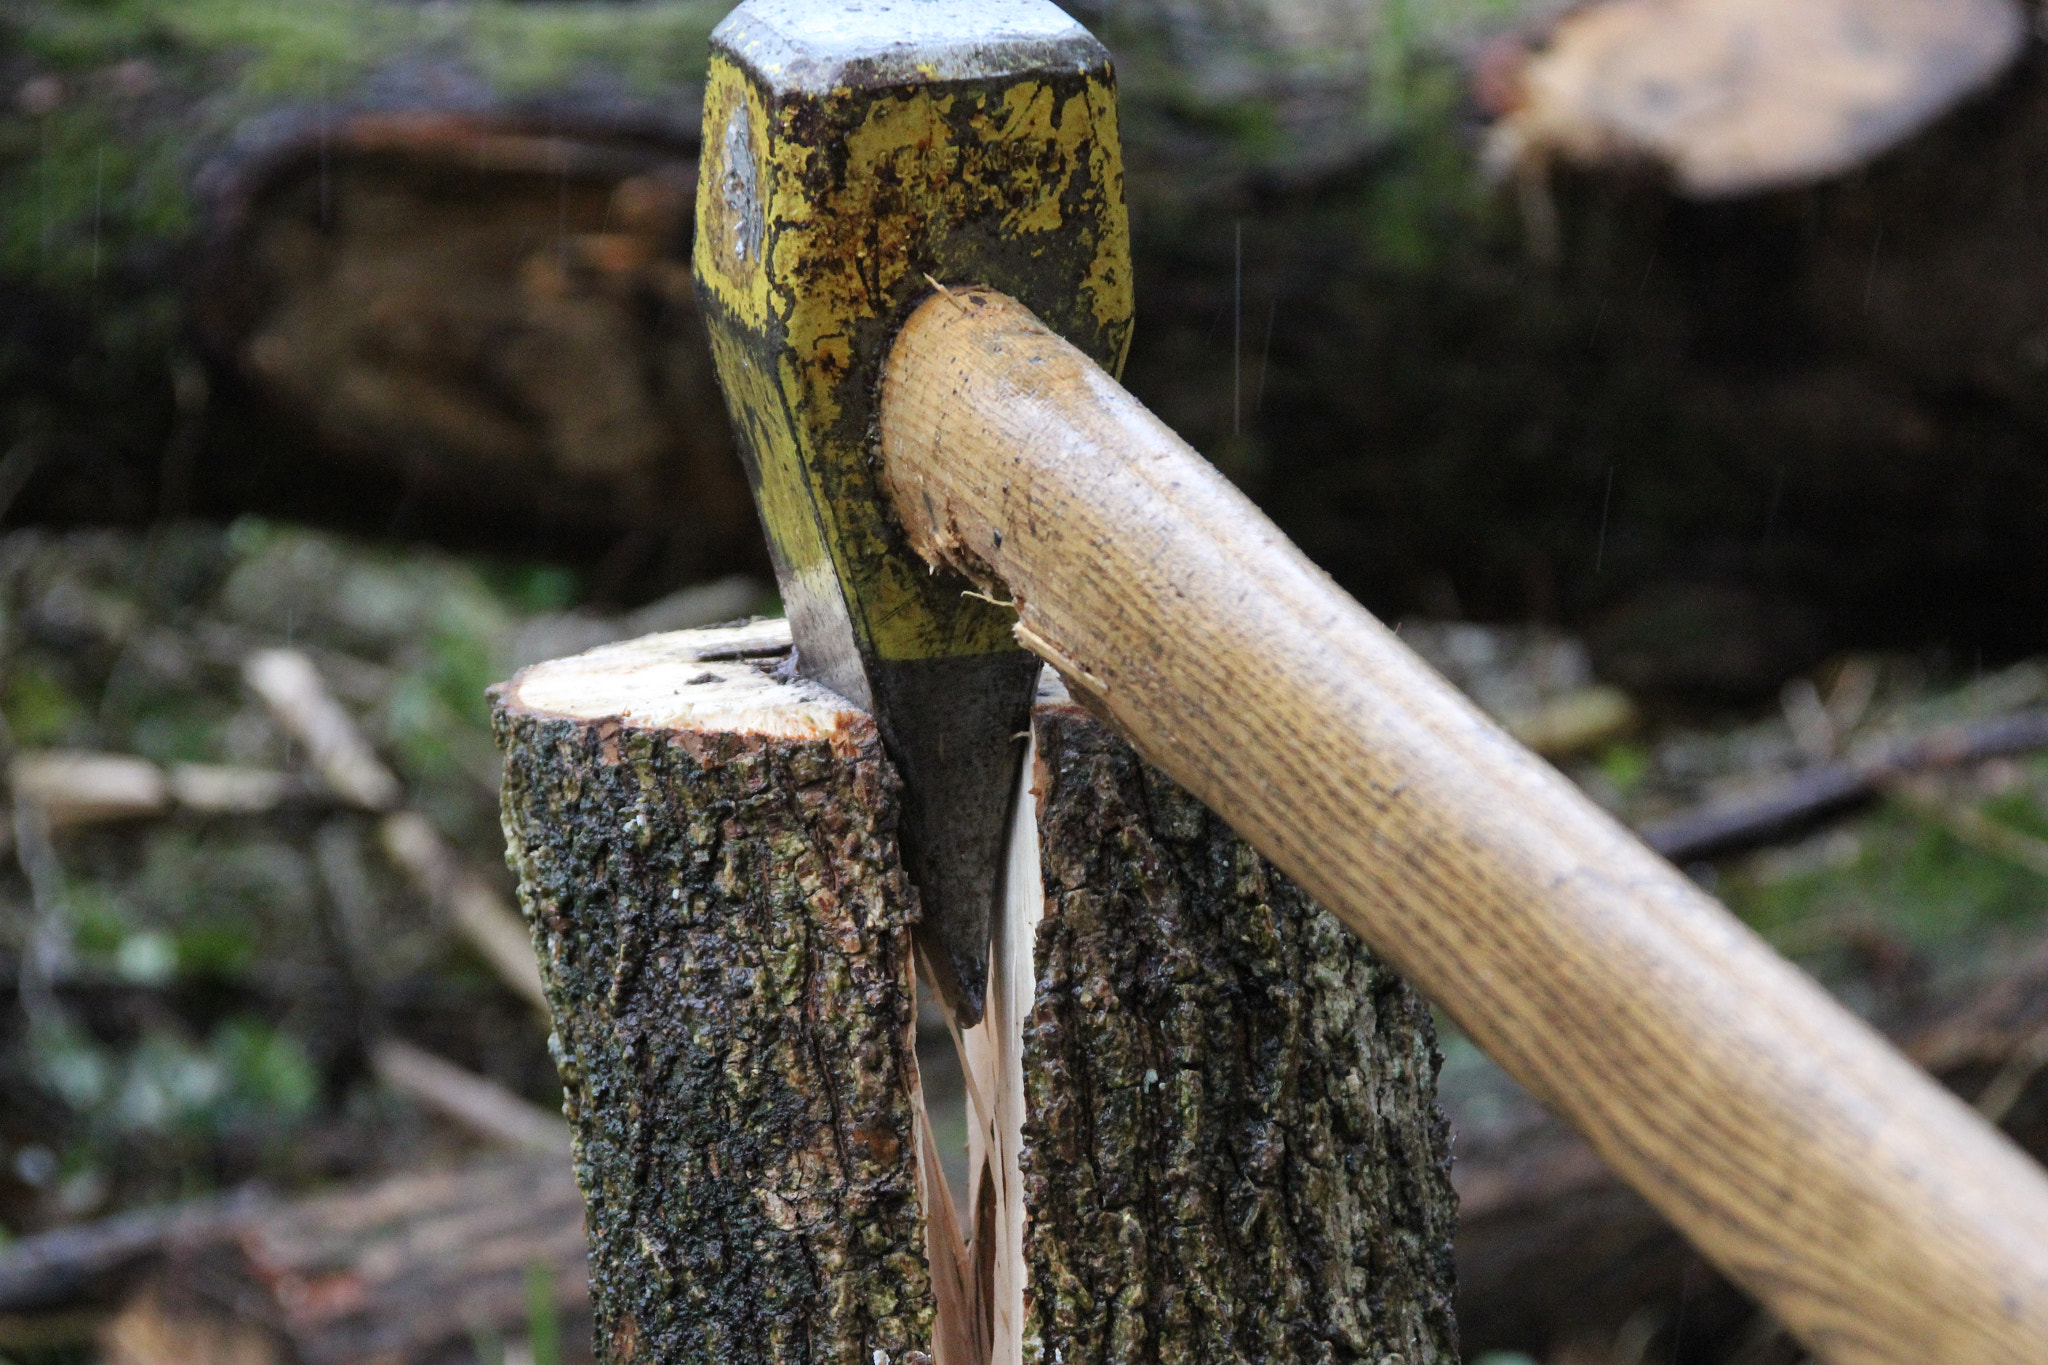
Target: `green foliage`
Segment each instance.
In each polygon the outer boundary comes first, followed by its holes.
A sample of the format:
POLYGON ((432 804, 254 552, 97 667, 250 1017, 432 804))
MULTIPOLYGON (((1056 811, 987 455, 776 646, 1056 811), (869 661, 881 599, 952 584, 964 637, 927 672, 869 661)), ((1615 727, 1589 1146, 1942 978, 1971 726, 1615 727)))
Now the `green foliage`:
MULTIPOLYGON (((1911 1004, 1915 992, 1930 988, 1942 994, 1966 993, 2012 952, 2037 940, 2048 917, 2048 878, 1997 852, 1966 842, 1917 810, 1887 804, 1857 820, 1823 830, 1798 843, 1762 851, 1729 865, 1716 890, 1738 915, 1858 1009, 1882 1019, 1911 1004)), ((2037 796, 2048 765, 2037 761, 2032 770, 2035 787, 1978 803, 1965 793, 1952 798, 2007 829, 2039 838, 2047 822, 2037 796)))
POLYGON ((22 46, 58 69, 83 70, 128 53, 168 59, 228 59, 238 66, 236 90, 248 96, 333 95, 374 68, 404 54, 461 53, 479 76, 503 91, 524 91, 556 86, 595 66, 622 74, 646 94, 697 76, 703 66, 706 37, 729 4, 668 0, 636 5, 469 3, 424 5, 398 0, 51 0, 28 8, 19 21, 22 46))
POLYGON ((526 1289, 529 1351, 534 1365, 561 1365, 563 1353, 558 1309, 551 1267, 545 1262, 537 1261, 527 1268, 526 1289))
POLYGON ((32 747, 44 747, 62 744, 72 735, 84 718, 84 712, 65 685, 42 659, 28 659, 18 662, 8 674, 0 707, 16 744, 32 747))
POLYGON ((580 599, 582 589, 581 576, 573 570, 553 565, 486 564, 478 566, 479 580, 513 612, 523 616, 563 611, 580 599))
POLYGON ((240 1128, 288 1129, 312 1113, 319 1093, 318 1078, 302 1046, 289 1034, 253 1018, 239 1017, 222 1022, 201 1042, 168 1025, 153 1025, 133 1046, 117 1048, 101 1043, 75 1027, 59 1024, 38 1029, 31 1041, 33 1067, 47 1088, 86 1121, 90 1136, 100 1142, 153 1135, 208 1136, 240 1128))
POLYGON ((1598 771, 1622 793, 1626 794, 1634 790, 1648 774, 1651 764, 1651 756, 1639 746, 1617 742, 1601 752, 1597 761, 1598 771))
MULTIPOLYGON (((701 0, 669 0, 635 5, 471 3, 421 4, 408 0, 29 0, 9 15, 12 43, 57 83, 48 109, 0 111, 0 272, 63 290, 99 293, 108 273, 134 249, 183 239, 196 223, 190 186, 195 168, 250 116, 276 106, 341 104, 378 69, 405 57, 445 60, 504 97, 540 94, 593 78, 640 96, 695 99, 689 88, 702 76, 708 32, 729 5, 701 0)), ((127 318, 111 325, 157 345, 169 337, 164 299, 126 300, 127 318)))

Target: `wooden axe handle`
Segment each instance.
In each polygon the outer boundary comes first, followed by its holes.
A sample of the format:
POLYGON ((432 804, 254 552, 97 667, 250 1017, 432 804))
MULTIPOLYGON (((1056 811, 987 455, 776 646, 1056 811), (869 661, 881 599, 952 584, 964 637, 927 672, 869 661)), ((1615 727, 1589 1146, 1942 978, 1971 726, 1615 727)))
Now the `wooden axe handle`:
POLYGON ((1193 791, 1441 1004, 1505 1068, 1566 1117, 1703 1252, 1833 1365, 2009 1365, 2048 1361, 2048 1181, 2029 1159, 1455 692, 1319 570, 1235 489, 1097 366, 1002 294, 956 288, 921 305, 894 343, 883 384, 882 482, 918 551, 1015 600, 1018 635, 1157 765, 1193 791))

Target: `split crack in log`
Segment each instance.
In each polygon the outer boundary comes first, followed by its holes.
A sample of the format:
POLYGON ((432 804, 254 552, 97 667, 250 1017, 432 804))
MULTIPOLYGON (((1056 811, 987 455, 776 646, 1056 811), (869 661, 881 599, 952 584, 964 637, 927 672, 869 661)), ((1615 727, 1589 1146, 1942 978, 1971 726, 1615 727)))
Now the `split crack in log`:
POLYGON ((923 1108, 914 1044, 913 896, 896 857, 897 784, 868 717, 817 685, 776 675, 787 627, 767 623, 646 638, 528 669, 496 692, 508 843, 557 1021, 555 1044, 589 1217, 599 1359, 610 1361, 770 1360, 952 1365, 1261 1359, 1415 1364, 1455 1361, 1447 1129, 1434 1101, 1436 1050, 1427 1012, 1402 981, 1204 809, 1079 708, 1048 695, 1033 714, 1034 753, 991 984, 1004 998, 960 1041, 976 1099, 969 1207, 953 1211, 923 1108))

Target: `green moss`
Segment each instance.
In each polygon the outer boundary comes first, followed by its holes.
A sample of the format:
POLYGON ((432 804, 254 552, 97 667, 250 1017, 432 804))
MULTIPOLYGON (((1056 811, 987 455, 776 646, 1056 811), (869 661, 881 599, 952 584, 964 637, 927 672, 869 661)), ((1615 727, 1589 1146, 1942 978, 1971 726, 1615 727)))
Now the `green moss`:
MULTIPOLYGON (((1723 899, 1748 923, 1831 985, 1847 987, 1870 975, 1873 944, 1898 944, 1938 976, 1972 973, 2019 935, 2034 933, 2048 917, 2048 879, 2014 862, 1966 843, 1907 810, 1886 807, 1850 824, 1817 834, 1803 843, 1753 856, 1733 868, 1717 888, 1723 899)), ((2038 837, 2048 822, 2027 792, 1985 803, 1986 817, 2038 837)))
POLYGON ((10 671, 0 709, 16 744, 29 747, 50 746, 67 740, 85 717, 65 685, 38 659, 23 659, 10 671))
POLYGON ((693 105, 710 29, 729 6, 697 0, 630 5, 477 3, 428 5, 402 0, 45 0, 20 7, 9 21, 11 43, 63 85, 56 105, 40 115, 9 108, 0 119, 0 272, 72 291, 92 286, 126 253, 146 242, 181 239, 196 222, 189 186, 195 166, 249 117, 278 105, 342 100, 379 69, 412 57, 448 62, 507 98, 542 93, 595 77, 647 99, 668 94, 693 105), (113 73, 139 59, 148 72, 124 91, 113 73))
POLYGON ((399 0, 57 0, 30 7, 15 19, 22 47, 57 69, 79 71, 130 55, 191 59, 231 58, 240 68, 234 87, 241 94, 264 96, 331 93, 395 57, 422 52, 460 54, 477 75, 508 92, 555 86, 593 65, 623 74, 645 93, 699 77, 709 31, 730 5, 699 0, 629 5, 480 3, 423 5, 399 0))

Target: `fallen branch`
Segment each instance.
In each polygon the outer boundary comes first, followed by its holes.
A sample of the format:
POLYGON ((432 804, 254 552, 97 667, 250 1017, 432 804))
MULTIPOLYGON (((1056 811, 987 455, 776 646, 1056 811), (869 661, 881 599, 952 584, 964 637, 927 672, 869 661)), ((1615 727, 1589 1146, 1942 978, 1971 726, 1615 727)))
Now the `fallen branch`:
POLYGON ((166 768, 141 757, 81 751, 26 752, 15 758, 8 776, 14 799, 38 804, 52 828, 165 816, 180 810, 200 815, 265 814, 285 806, 318 804, 329 798, 289 774, 265 769, 199 764, 174 764, 166 768))
POLYGON ((1838 813, 1874 798, 1887 783, 1904 774, 1923 769, 1960 766, 2048 747, 2048 711, 2029 710, 1944 728, 1925 735, 1887 742, 1851 759, 1814 766, 1779 784, 1643 825, 1638 832, 1647 845, 1676 863, 1722 854, 1767 841, 1824 816, 1838 813))
POLYGON ((290 736, 306 747, 311 764, 338 796, 369 811, 388 811, 399 805, 403 792, 398 778, 382 763, 340 703, 333 698, 312 661, 304 653, 289 649, 263 649, 250 655, 244 665, 244 679, 290 736))
POLYGON ((162 1265, 101 1336, 106 1365, 176 1365, 199 1360, 236 1361, 243 1365, 408 1365, 446 1359, 472 1341, 526 1337, 530 1326, 554 1315, 563 1323, 552 1359, 590 1360, 589 1295, 580 1198, 567 1160, 560 1154, 480 1164, 448 1172, 401 1176, 349 1191, 270 1207, 216 1227, 205 1238, 168 1243, 162 1265))
POLYGON ((246 1190, 208 1199, 130 1212, 88 1223, 63 1227, 15 1241, 0 1253, 0 1314, 18 1315, 42 1313, 108 1300, 170 1244, 202 1241, 258 1214, 269 1203, 262 1194, 246 1190))
POLYGON ((402 1041, 388 1038, 371 1048, 371 1059, 379 1079, 388 1087, 407 1096, 483 1138, 516 1148, 567 1155, 571 1147, 567 1122, 488 1079, 402 1041))
POLYGON ((325 684, 318 668, 304 653, 289 649, 264 649, 249 655, 243 676, 287 733, 304 745, 315 768, 337 795, 369 811, 389 812, 379 828, 383 848, 425 898, 463 935, 507 985, 546 1014, 547 1006, 530 936, 522 919, 496 890, 455 851, 423 815, 400 809, 403 788, 325 684))
POLYGON ((446 917, 510 987, 545 1014, 548 1006, 530 935, 522 918, 446 841, 425 817, 409 810, 388 815, 380 825, 380 841, 387 854, 404 870, 415 886, 446 917))

